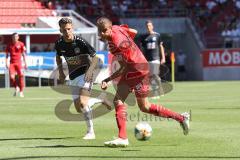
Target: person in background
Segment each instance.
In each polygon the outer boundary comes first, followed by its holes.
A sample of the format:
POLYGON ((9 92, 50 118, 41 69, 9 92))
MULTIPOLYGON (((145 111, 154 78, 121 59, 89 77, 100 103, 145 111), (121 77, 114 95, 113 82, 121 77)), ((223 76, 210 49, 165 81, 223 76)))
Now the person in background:
POLYGON ((186 61, 186 55, 182 52, 184 51, 180 50, 177 55, 176 59, 177 59, 176 63, 177 63, 178 79, 181 80, 186 80, 186 71, 185 67, 186 61))
POLYGON ((140 38, 140 48, 142 48, 143 53, 145 57, 149 64, 150 74, 150 81, 154 91, 155 89, 154 95, 154 99, 159 98, 160 95, 164 95, 164 92, 161 84, 160 71, 160 65, 165 64, 166 60, 165 57, 165 53, 162 40, 161 39, 160 34, 154 31, 154 26, 151 20, 147 20, 145 24, 146 24, 147 33, 142 35, 140 38))
POLYGON ((6 68, 9 69, 10 79, 11 83, 15 89, 13 96, 17 96, 19 92, 19 95, 20 97, 24 97, 23 88, 24 90, 24 74, 22 68, 22 63, 21 59, 23 56, 24 68, 27 69, 26 56, 26 48, 23 42, 19 41, 19 37, 18 33, 13 33, 12 36, 12 42, 7 45, 6 50, 6 68), (18 81, 16 81, 16 73, 18 77, 18 81), (9 62, 9 56, 10 58, 10 65, 9 62))

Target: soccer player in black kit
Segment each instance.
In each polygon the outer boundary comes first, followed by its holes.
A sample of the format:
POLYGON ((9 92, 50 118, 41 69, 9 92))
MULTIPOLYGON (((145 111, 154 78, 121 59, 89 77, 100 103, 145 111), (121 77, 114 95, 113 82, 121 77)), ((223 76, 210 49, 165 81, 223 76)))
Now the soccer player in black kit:
POLYGON ((159 76, 160 72, 160 65, 165 63, 166 62, 165 58, 165 54, 163 44, 162 40, 161 42, 160 34, 156 32, 153 31, 154 27, 152 21, 148 20, 146 23, 147 33, 141 36, 140 40, 140 44, 143 51, 145 57, 149 63, 150 73, 150 80, 154 90, 155 90, 154 94, 154 98, 159 98, 159 94, 162 95, 164 95, 163 90, 161 84, 161 80, 159 76), (159 90, 157 92, 157 86, 159 90))
POLYGON ((71 89, 74 103, 77 112, 82 112, 87 125, 87 134, 82 138, 88 140, 91 139, 95 139, 95 135, 93 127, 92 116, 92 111, 91 107, 96 103, 102 103, 107 105, 106 97, 101 96, 101 94, 98 98, 89 98, 90 94, 93 83, 93 72, 98 63, 98 58, 97 58, 95 49, 84 39, 81 37, 73 34, 73 28, 72 19, 65 17, 59 20, 60 32, 62 33, 62 37, 57 40, 55 44, 55 48, 57 53, 56 58, 57 65, 59 70, 59 76, 60 82, 64 82, 66 76, 63 71, 61 55, 64 57, 68 66, 70 82, 69 84, 71 89))

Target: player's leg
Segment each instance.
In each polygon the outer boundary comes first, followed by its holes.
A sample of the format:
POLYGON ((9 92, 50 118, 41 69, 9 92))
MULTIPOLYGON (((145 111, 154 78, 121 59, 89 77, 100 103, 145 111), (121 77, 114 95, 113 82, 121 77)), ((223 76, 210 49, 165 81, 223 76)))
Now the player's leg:
POLYGON ((73 99, 75 108, 78 113, 82 113, 87 126, 87 134, 82 138, 85 139, 95 139, 94 129, 93 128, 92 115, 91 108, 87 106, 87 101, 88 99, 87 94, 80 90, 82 90, 83 89, 78 86, 71 86, 72 94, 73 99), (82 94, 85 94, 86 96, 85 98, 82 94))
POLYGON ((85 82, 84 80, 84 76, 86 75, 82 75, 70 81, 70 85, 71 85, 74 102, 75 107, 78 112, 82 112, 84 116, 84 118, 86 122, 87 128, 87 132, 83 139, 95 139, 95 135, 93 126, 92 107, 94 104, 98 103, 102 103, 106 105, 109 108, 111 104, 108 102, 104 94, 100 94, 97 98, 90 98, 91 90, 93 83, 91 82, 85 82))
POLYGON ((124 84, 125 83, 119 83, 119 85, 117 85, 117 89, 116 94, 114 98, 115 113, 118 129, 118 138, 114 140, 105 142, 105 146, 114 147, 126 147, 129 143, 127 138, 126 123, 127 117, 126 106, 124 103, 129 94, 130 90, 129 86, 124 84))
POLYGON ((16 82, 16 77, 15 79, 16 75, 16 71, 15 66, 14 64, 10 64, 9 70, 10 80, 10 81, 12 85, 15 89, 15 91, 13 95, 13 96, 17 96, 17 94, 19 91, 19 89, 16 82))
POLYGON ((78 113, 82 112, 83 116, 87 126, 87 132, 83 139, 95 139, 94 129, 93 128, 92 111, 91 106, 88 105, 90 93, 92 85, 92 83, 85 82, 84 79, 85 75, 81 75, 70 81, 70 86, 71 88, 75 107, 78 113))
POLYGON ((165 92, 164 94, 163 82, 162 84, 161 73, 161 65, 160 63, 157 69, 158 69, 158 75, 156 75, 156 79, 158 83, 158 88, 159 86, 158 91, 159 89, 159 94, 160 96, 164 96, 165 92))
MULTIPOLYGON (((79 105, 79 106, 84 116, 84 118, 86 122, 87 128, 87 132, 85 136, 84 135, 83 139, 95 139, 95 136, 93 124, 93 120, 92 109, 90 105, 89 106, 90 96, 90 90, 83 88, 81 90, 80 88, 79 105)), ((95 103, 91 104, 91 105, 95 105, 93 104, 95 103)))
POLYGON ((22 65, 20 64, 18 64, 14 67, 16 67, 16 70, 19 80, 20 96, 20 97, 24 97, 23 91, 24 87, 24 75, 22 69, 22 65))
POLYGON ((149 86, 148 88, 148 84, 144 83, 147 80, 142 80, 144 81, 140 84, 138 84, 138 88, 135 89, 135 93, 138 105, 141 111, 147 113, 166 118, 171 118, 179 122, 181 126, 182 128, 183 126, 183 131, 185 135, 188 134, 189 126, 189 114, 185 113, 184 114, 180 114, 169 109, 159 104, 154 104, 149 102, 147 97, 149 86))
POLYGON ((158 60, 153 61, 149 62, 150 76, 150 78, 149 78, 152 89, 154 91, 153 94, 154 95, 153 99, 158 99, 160 95, 164 95, 163 86, 162 88, 161 79, 159 75, 160 73, 160 61, 158 60))

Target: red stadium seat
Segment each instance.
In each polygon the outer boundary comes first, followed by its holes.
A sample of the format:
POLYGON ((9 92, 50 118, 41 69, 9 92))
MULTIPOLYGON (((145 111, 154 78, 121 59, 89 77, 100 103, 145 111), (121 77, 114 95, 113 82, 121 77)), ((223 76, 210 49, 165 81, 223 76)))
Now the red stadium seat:
POLYGON ((17 28, 21 27, 21 24, 32 24, 36 23, 38 17, 41 16, 52 16, 52 10, 44 8, 41 2, 40 2, 33 0, 1 0, 0 3, 0 17, 1 15, 0 22, 0 28, 17 28))
POLYGON ((12 24, 4 23, 5 24, 0 23, 0 28, 21 28, 21 24, 20 24, 10 23, 12 24))

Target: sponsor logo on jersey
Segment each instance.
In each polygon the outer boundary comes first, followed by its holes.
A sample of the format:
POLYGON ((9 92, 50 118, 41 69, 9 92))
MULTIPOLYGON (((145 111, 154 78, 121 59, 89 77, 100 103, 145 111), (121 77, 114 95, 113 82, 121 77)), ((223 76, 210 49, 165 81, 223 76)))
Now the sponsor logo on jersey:
POLYGON ((76 54, 80 53, 80 48, 76 47, 78 48, 74 48, 74 51, 76 54))

